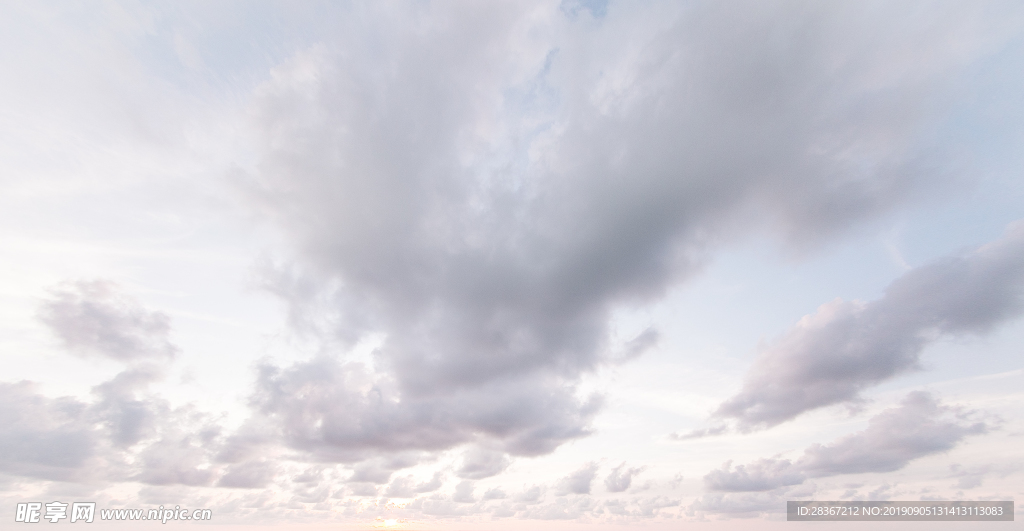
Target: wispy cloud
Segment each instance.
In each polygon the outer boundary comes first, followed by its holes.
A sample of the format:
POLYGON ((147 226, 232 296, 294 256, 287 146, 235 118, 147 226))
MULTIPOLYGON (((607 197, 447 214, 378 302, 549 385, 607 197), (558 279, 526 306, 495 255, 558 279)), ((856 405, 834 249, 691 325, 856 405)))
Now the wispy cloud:
POLYGON ((714 414, 719 418, 736 420, 741 429, 747 430, 777 425, 810 410, 838 403, 857 400, 862 390, 919 367, 920 354, 927 344, 943 336, 982 333, 1024 312, 1024 224, 1017 222, 1009 227, 1002 238, 973 250, 912 269, 890 284, 882 298, 867 303, 836 300, 822 305, 815 314, 807 316, 780 338, 765 348, 755 361, 740 392, 723 403, 714 414))
POLYGON ((805 449, 803 455, 795 461, 772 457, 733 467, 730 463, 703 476, 706 487, 714 491, 737 492, 764 491, 801 484, 807 479, 870 472, 890 472, 901 469, 914 459, 952 449, 967 436, 985 433, 990 428, 984 421, 973 419, 971 412, 943 405, 928 393, 917 391, 907 395, 898 407, 886 410, 870 419, 866 430, 846 436, 826 445, 815 444, 805 449))

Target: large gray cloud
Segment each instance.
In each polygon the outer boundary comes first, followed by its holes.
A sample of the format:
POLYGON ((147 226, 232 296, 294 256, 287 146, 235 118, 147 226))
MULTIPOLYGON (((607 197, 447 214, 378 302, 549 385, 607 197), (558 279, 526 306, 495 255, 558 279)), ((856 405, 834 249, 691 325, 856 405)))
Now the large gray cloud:
MULTIPOLYGON (((311 361, 263 373, 255 398, 262 414, 276 419, 289 446, 345 461, 377 451, 440 450, 485 439, 511 453, 532 456, 587 433, 592 403, 575 397, 577 378, 611 359, 607 321, 616 305, 649 302, 698 269, 707 253, 722 240, 768 227, 797 248, 814 245, 955 178, 939 171, 944 151, 931 141, 964 65, 984 54, 991 35, 974 34, 960 23, 973 7, 961 6, 921 23, 913 7, 759 2, 737 6, 722 4, 610 5, 602 19, 548 5, 432 4, 410 11, 357 7, 372 24, 337 30, 338 38, 300 54, 276 70, 253 104, 259 162, 239 177, 253 206, 294 244, 293 254, 267 284, 291 303, 295 322, 307 330, 327 330, 345 347, 375 332, 387 337, 374 356, 375 384, 359 383, 356 369, 342 361, 311 361)), ((658 337, 652 330, 637 345, 647 345, 658 337)))
POLYGON ((704 476, 705 485, 711 490, 733 492, 767 491, 799 484, 810 478, 872 472, 890 472, 901 469, 912 460, 925 456, 950 450, 967 436, 986 432, 989 427, 984 421, 972 419, 972 412, 944 405, 928 393, 917 391, 907 395, 899 406, 885 411, 871 418, 865 430, 841 438, 827 445, 815 444, 806 449, 801 457, 795 461, 776 457, 759 460, 733 468, 730 463, 704 476))
POLYGON ((822 306, 815 314, 806 317, 758 356, 741 391, 721 405, 715 416, 736 419, 744 429, 776 425, 811 409, 857 399, 861 390, 897 375, 917 368, 921 351, 929 342, 946 335, 983 332, 1024 312, 1024 223, 1017 222, 1009 227, 1003 237, 969 252, 947 258, 909 271, 890 285, 881 299, 865 303, 836 300, 822 306))

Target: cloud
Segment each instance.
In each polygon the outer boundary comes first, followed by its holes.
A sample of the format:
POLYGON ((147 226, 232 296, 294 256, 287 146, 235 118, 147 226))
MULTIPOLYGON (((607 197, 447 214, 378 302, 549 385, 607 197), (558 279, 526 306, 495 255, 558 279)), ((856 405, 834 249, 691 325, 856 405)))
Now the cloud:
POLYGON ((606 478, 604 482, 607 490, 614 493, 626 491, 630 486, 633 478, 644 470, 644 467, 634 468, 627 468, 624 462, 611 471, 606 478))
MULTIPOLYGON (((479 442, 491 450, 476 448, 469 450, 459 472, 468 478, 481 478, 499 472, 508 464, 502 452, 514 455, 532 456, 549 452, 563 442, 587 434, 589 422, 599 402, 577 400, 574 387, 552 385, 546 376, 523 377, 495 383, 486 389, 474 387, 431 396, 403 395, 393 380, 369 373, 362 364, 341 362, 328 358, 320 358, 284 369, 268 366, 262 368, 253 403, 260 415, 276 424, 284 442, 317 458, 351 463, 385 454, 438 451, 467 443, 479 442)), ((382 476, 374 475, 374 481, 387 482, 382 476)), ((403 466, 414 464, 416 460, 409 460, 403 466)))
POLYGON ((659 343, 661 336, 660 332, 653 328, 648 328, 624 345, 621 360, 626 361, 636 358, 659 343))
POLYGON ((358 496, 365 496, 372 497, 378 495, 378 487, 372 483, 366 482, 367 483, 354 482, 348 484, 348 494, 358 496))
POLYGON ((966 253, 949 257, 911 270, 890 284, 882 298, 868 303, 849 302, 838 299, 821 306, 815 314, 805 317, 794 327, 759 354, 741 391, 721 405, 714 416, 735 419, 744 430, 774 426, 809 410, 837 403, 856 400, 863 389, 917 368, 921 351, 930 342, 944 335, 983 333, 1000 323, 1020 315, 1024 307, 1024 223, 1018 222, 1009 227, 1002 238, 966 253))
POLYGON ((721 425, 708 428, 700 428, 692 430, 690 432, 683 434, 676 432, 669 434, 669 438, 673 440, 679 441, 704 438, 713 436, 722 435, 728 431, 728 426, 724 425, 721 425))
POLYGON ((595 508, 595 501, 588 497, 583 496, 570 498, 560 497, 555 499, 549 503, 528 507, 520 516, 531 519, 548 520, 561 520, 576 519, 587 514, 595 508))
POLYGON ((39 317, 55 334, 71 352, 84 356, 97 355, 123 361, 132 361, 145 359, 165 360, 173 357, 178 349, 169 341, 170 319, 164 313, 146 310, 135 300, 121 293, 117 285, 105 280, 66 282, 53 290, 50 299, 44 302, 39 312, 39 317))
POLYGON ((363 460, 357 463, 353 468, 353 472, 348 481, 354 483, 366 483, 381 484, 388 483, 393 473, 398 470, 417 464, 420 456, 413 453, 399 454, 363 460))
POLYGON ((131 367, 94 388, 95 401, 85 402, 70 397, 50 398, 38 393, 33 383, 0 384, 0 421, 6 426, 0 438, 0 471, 11 475, 59 481, 100 483, 115 481, 137 481, 152 485, 209 485, 219 474, 211 458, 220 444, 220 430, 208 416, 188 406, 173 408, 163 399, 139 396, 158 375, 151 368, 131 367))
POLYGON ((387 497, 398 498, 414 498, 416 493, 414 488, 415 482, 413 475, 408 475, 393 479, 384 492, 383 495, 387 497))
POLYGON ((155 367, 145 365, 127 369, 118 374, 114 378, 95 387, 93 391, 100 400, 93 406, 109 431, 112 442, 119 447, 129 447, 152 435, 156 427, 157 417, 162 405, 153 400, 140 399, 136 396, 152 383, 162 379, 163 375, 162 371, 155 367))
POLYGON ((463 480, 456 485, 452 500, 459 503, 472 503, 476 501, 473 493, 475 485, 475 482, 470 480, 463 480))
POLYGON ((542 485, 533 485, 528 488, 524 488, 524 490, 514 496, 515 501, 528 504, 537 503, 542 499, 545 489, 542 485))
MULTIPOLYGON (((164 435, 157 441, 149 445, 138 454, 142 465, 141 469, 134 479, 143 483, 154 485, 173 485, 204 486, 212 484, 218 475, 216 470, 209 468, 210 461, 209 454, 201 434, 183 433, 170 433, 164 435)), ((228 483, 241 480, 241 471, 237 467, 228 483)))
POLYGON ((592 462, 586 464, 580 468, 559 481, 557 489, 560 495, 570 494, 590 494, 591 489, 591 485, 597 473, 598 467, 597 463, 592 462))
MULTIPOLYGON (((212 417, 188 404, 175 407, 151 390, 151 385, 163 379, 165 370, 154 362, 171 360, 178 349, 168 341, 169 319, 161 312, 147 310, 109 281, 66 282, 51 291, 51 296, 38 312, 40 317, 57 335, 72 354, 105 356, 129 364, 126 368, 108 380, 93 387, 91 402, 66 397, 52 398, 36 392, 33 383, 0 384, 0 394, 4 395, 0 418, 6 427, 0 445, 5 459, 0 460, 0 470, 13 475, 72 482, 102 482, 135 481, 151 485, 210 485, 223 473, 213 459, 224 444, 220 429, 212 417)), ((239 482, 246 464, 231 469, 226 483, 239 482)))
POLYGON ((259 461, 254 460, 232 465, 228 467, 216 484, 221 487, 258 489, 264 488, 271 483, 277 474, 278 468, 274 462, 265 460, 259 461))
POLYGON ((954 486, 956 489, 971 489, 982 485, 985 479, 992 476, 1000 478, 1004 478, 1010 475, 1018 472, 1022 467, 1018 464, 1008 464, 1002 463, 998 465, 986 464, 965 467, 959 464, 950 465, 950 474, 948 477, 958 479, 954 486))
POLYGON ((619 499, 606 500, 599 508, 604 510, 613 515, 620 516, 651 518, 658 516, 660 510, 665 508, 676 507, 680 504, 680 500, 669 498, 665 496, 652 496, 654 497, 636 498, 630 501, 619 499))
POLYGON ((507 495, 504 490, 499 487, 494 487, 484 492, 483 498, 484 500, 503 499, 507 498, 507 495))
POLYGON ((27 382, 13 383, 0 383, 0 422, 4 426, 0 433, 0 470, 8 474, 52 480, 67 480, 84 479, 88 476, 86 468, 97 455, 101 442, 100 435, 88 420, 87 413, 88 405, 70 397, 51 399, 36 393, 34 384, 27 382))
POLYGON ((781 487, 799 484, 806 480, 806 475, 793 466, 792 462, 775 458, 758 460, 748 465, 740 465, 730 470, 731 462, 726 463, 723 468, 711 472, 704 477, 705 484, 710 490, 733 492, 762 491, 772 490, 781 487))
POLYGON ((458 477, 468 479, 482 479, 500 474, 512 463, 509 457, 503 452, 477 446, 473 446, 467 450, 463 455, 461 465, 456 472, 458 477))
POLYGON ((418 483, 415 487, 415 492, 420 493, 427 493, 435 491, 443 485, 444 481, 444 474, 440 471, 436 471, 429 481, 418 483))
POLYGON ((804 456, 798 461, 800 468, 813 477, 866 472, 888 472, 900 469, 911 460, 927 455, 948 451, 968 435, 985 433, 989 427, 983 422, 970 420, 966 413, 941 404, 926 392, 912 392, 906 396, 899 407, 887 410, 871 419, 866 430, 840 439, 828 445, 814 445, 805 450, 804 456))
POLYGON ((815 444, 805 449, 803 455, 795 461, 774 457, 731 468, 731 462, 703 477, 708 490, 734 492, 766 491, 801 484, 807 479, 870 472, 890 472, 901 469, 914 459, 950 450, 967 436, 985 433, 989 429, 985 422, 972 420, 973 413, 943 405, 928 393, 916 391, 907 395, 898 407, 889 409, 871 418, 865 430, 841 438, 827 445, 815 444))
MULTIPOLYGON (((377 23, 349 27, 276 68, 251 102, 257 161, 235 177, 249 205, 291 244, 266 284, 289 303, 295 328, 320 334, 340 361, 314 360, 264 372, 255 395, 262 415, 279 423, 283 443, 318 457, 346 461, 377 452, 448 450, 480 441, 512 455, 541 455, 588 433, 597 402, 574 396, 580 377, 618 359, 609 347, 609 320, 617 307, 654 301, 696 272, 719 243, 770 230, 793 248, 812 248, 958 178, 933 171, 947 152, 927 139, 948 110, 940 104, 968 58, 982 57, 993 35, 958 31, 954 40, 943 29, 959 28, 963 13, 954 10, 919 25, 915 12, 895 5, 887 18, 853 5, 750 4, 745 10, 711 3, 691 7, 616 6, 600 24, 587 24, 552 5, 432 4, 412 13, 365 6, 364 16, 377 23), (358 369, 344 362, 346 349, 370 336, 384 337, 371 366, 358 369)), ((652 345, 658 336, 652 329, 628 347, 627 357, 652 345)))
POLYGON ((786 498, 796 497, 785 492, 771 491, 773 492, 709 493, 695 499, 687 509, 687 513, 692 516, 698 513, 710 513, 727 514, 734 517, 746 518, 758 516, 766 512, 784 512, 786 498))
MULTIPOLYGON (((134 394, 123 398, 130 403, 143 404, 148 411, 145 416, 152 420, 151 429, 137 445, 129 448, 122 455, 130 459, 131 463, 125 467, 132 472, 129 479, 152 485, 171 485, 204 486, 212 485, 223 472, 214 460, 223 445, 222 429, 216 418, 188 404, 173 408, 166 400, 156 397, 139 400, 134 394)), ((253 479, 256 465, 249 463, 227 468, 232 477, 226 481, 240 485, 244 476, 253 479)))
MULTIPOLYGON (((88 29, 13 32, 39 44, 4 86, 57 88, 61 95, 53 113, 81 125, 69 134, 41 115, 17 114, 35 139, 86 138, 86 147, 102 147, 105 138, 134 138, 126 149, 90 150, 143 177, 129 181, 151 190, 155 173, 200 175, 203 190, 216 194, 216 165, 202 153, 171 150, 188 168, 144 163, 171 143, 214 146, 217 161, 240 158, 237 178, 253 211, 275 229, 288 248, 270 250, 280 274, 268 274, 267 285, 289 303, 294 327, 317 337, 316 358, 263 362, 252 396, 253 417, 238 432, 223 434, 209 418, 154 396, 157 377, 145 363, 169 360, 176 352, 167 315, 144 307, 108 283, 69 283, 54 291, 40 309, 39 318, 72 353, 127 362, 128 369, 80 400, 9 390, 2 470, 35 478, 109 478, 162 486, 146 492, 186 492, 197 486, 293 489, 290 504, 323 503, 333 481, 336 495, 419 494, 441 489, 441 475, 421 484, 401 471, 463 454, 446 472, 481 488, 464 499, 500 499, 504 490, 487 489, 514 459, 543 455, 593 432, 601 401, 584 393, 589 373, 637 357, 659 339, 653 327, 619 349, 609 339, 610 321, 623 306, 641 309, 696 273, 722 244, 767 233, 799 252, 811 249, 961 178, 947 169, 949 117, 960 123, 965 113, 949 104, 1000 38, 998 6, 957 5, 921 17, 920 5, 756 3, 738 5, 583 1, 545 4, 354 4, 315 14, 318 30, 309 30, 307 10, 254 10, 227 38, 206 39, 182 25, 179 13, 116 7, 88 29), (229 130, 231 146, 180 132, 186 100, 210 98, 202 108, 237 107, 251 80, 265 73, 237 66, 276 59, 298 41, 317 42, 276 67, 250 101, 251 125, 203 115, 203 130, 229 130), (40 83, 30 72, 55 50, 100 42, 60 80, 128 69, 89 89, 80 83, 40 83), (202 49, 211 42, 248 43, 255 27, 273 52, 246 59, 244 49, 202 49), (102 116, 118 105, 89 105, 89 91, 133 96, 124 117, 102 116), (317 473, 288 479, 308 464, 337 471, 326 480, 317 473), (197 78, 152 58, 173 53, 197 78), (369 338, 381 338, 373 353, 351 352, 369 338), (185 99, 168 97, 177 87, 200 88, 185 99), (281 43, 281 24, 303 37, 281 43), (33 426, 16 407, 39 418, 33 426), (165 110, 149 116, 140 104, 165 110)), ((43 190, 89 188, 65 202, 88 213, 106 210, 111 173, 72 167, 69 188, 34 172, 7 172, 21 199, 43 190)), ((601 504, 571 494, 591 490, 597 471, 584 468, 565 481, 566 495, 531 513, 549 519, 593 514, 601 504)), ((480 507, 460 507, 458 494, 448 499, 426 497, 420 507, 432 514, 471 514, 480 507)), ((620 465, 604 478, 608 492, 634 491, 638 469, 620 465)), ((823 468, 846 466, 841 444, 815 461, 823 468)), ((665 498, 623 508, 620 515, 655 514, 665 498)), ((543 486, 519 495, 520 502, 542 504, 543 486)), ((198 20, 226 18, 218 8, 198 20)), ((35 97, 33 105, 45 111, 49 98, 35 97)), ((76 157, 58 156, 54 168, 76 157)))
POLYGON ((407 498, 414 498, 417 494, 433 492, 440 488, 444 482, 444 474, 440 471, 436 471, 429 481, 417 483, 412 475, 408 475, 396 478, 389 484, 383 495, 388 497, 407 498))

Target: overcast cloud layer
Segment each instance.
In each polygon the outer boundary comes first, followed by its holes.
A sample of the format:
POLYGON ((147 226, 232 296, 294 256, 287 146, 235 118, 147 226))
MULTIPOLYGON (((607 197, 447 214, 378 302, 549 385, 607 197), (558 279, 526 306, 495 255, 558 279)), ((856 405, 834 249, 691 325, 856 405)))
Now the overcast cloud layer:
MULTIPOLYGON (((1011 223, 1000 238, 976 228, 1024 217, 1020 206, 978 207, 994 195, 1020 195, 1021 100, 1024 11, 1017 3, 759 2, 565 2, 140 4, 0 6, 0 290, 0 345, 11 373, 0 385, 0 501, 91 496, 113 508, 164 504, 212 507, 221 524, 354 521, 379 527, 456 520, 483 527, 508 518, 636 526, 779 512, 786 499, 953 495, 935 477, 974 497, 985 479, 1016 472, 959 452, 965 446, 1010 462, 1020 456, 992 409, 1020 412, 1012 392, 957 393, 946 365, 927 392, 898 378, 922 371, 929 353, 958 341, 997 338, 971 354, 1003 373, 982 377, 1010 382, 1020 367, 1012 341, 998 335, 1024 314, 1024 220, 1011 223), (883 232, 892 263, 879 265, 867 240, 883 232), (896 486, 880 480, 913 464, 926 470, 896 486), (711 409, 709 424, 665 438, 671 427, 698 422, 711 409), (852 255, 849 278, 829 269, 852 255), (857 405, 847 417, 828 410, 832 405, 857 405), (749 249, 768 249, 753 264, 749 249)), ((1015 490, 991 488, 983 496, 1011 498, 1015 490)))

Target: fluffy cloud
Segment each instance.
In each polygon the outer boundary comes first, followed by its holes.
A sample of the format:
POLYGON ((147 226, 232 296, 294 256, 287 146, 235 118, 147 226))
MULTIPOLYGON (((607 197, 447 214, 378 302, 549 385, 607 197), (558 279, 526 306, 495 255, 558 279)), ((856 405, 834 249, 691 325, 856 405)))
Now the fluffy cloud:
MULTIPOLYGON (((211 444, 218 433, 215 428, 200 429, 187 425, 182 426, 166 418, 163 422, 173 425, 172 429, 162 430, 158 438, 149 444, 137 454, 141 466, 139 472, 132 478, 150 485, 175 485, 204 486, 212 484, 218 475, 218 471, 211 467, 211 444)), ((238 479, 242 472, 236 468, 228 482, 238 479)))
POLYGON ((984 422, 971 420, 972 414, 949 406, 944 406, 926 392, 912 392, 905 397, 899 407, 886 410, 870 419, 868 427, 863 431, 843 437, 827 445, 815 444, 806 449, 801 457, 795 461, 777 458, 761 459, 749 464, 732 467, 728 462, 721 468, 704 476, 705 485, 711 490, 733 492, 767 491, 803 483, 808 478, 822 477, 869 472, 890 472, 902 468, 913 459, 950 450, 968 435, 984 433, 988 428, 984 422))
POLYGON ((596 476, 599 464, 591 462, 570 474, 561 480, 558 485, 558 490, 560 495, 571 494, 590 494, 592 482, 596 476))
MULTIPOLYGON (((942 31, 959 27, 964 13, 949 12, 920 25, 914 10, 895 5, 887 18, 855 5, 754 3, 743 9, 711 3, 684 8, 678 5, 611 5, 600 22, 550 5, 431 4, 413 12, 363 7, 375 24, 336 31, 337 39, 305 51, 275 70, 252 104, 259 161, 238 177, 252 207, 293 243, 292 253, 267 284, 290 303, 297 328, 324 332, 340 360, 316 360, 264 371, 255 397, 262 414, 278 423, 285 444, 332 460, 357 460, 376 452, 437 451, 480 442, 513 455, 539 455, 586 433, 596 402, 574 397, 580 376, 616 359, 608 345, 609 318, 617 306, 651 301, 698 269, 716 243, 767 227, 795 247, 813 246, 954 177, 932 172, 943 150, 925 140, 945 111, 942 98, 967 58, 983 56, 990 35, 942 31), (344 351, 369 336, 384 337, 370 368, 345 364, 344 351)), ((627 347, 626 357, 639 353, 658 339, 653 329, 627 347)))
POLYGON ((129 447, 152 435, 155 429, 156 417, 157 413, 164 413, 158 401, 140 398, 139 394, 152 383, 163 378, 162 370, 146 365, 127 369, 118 374, 114 378, 95 387, 94 391, 99 400, 94 406, 108 430, 113 443, 121 447, 129 447))
POLYGON ((444 479, 442 472, 438 471, 428 481, 417 483, 413 476, 409 475, 396 478, 390 483, 383 496, 403 498, 414 498, 417 494, 433 492, 438 489, 443 485, 444 479))
POLYGON ((472 503, 476 501, 473 493, 475 485, 474 481, 468 480, 463 480, 456 485, 452 500, 459 503, 472 503))
MULTIPOLYGON (((372 458, 381 453, 414 455, 419 451, 437 451, 467 443, 492 444, 500 451, 470 450, 458 472, 468 478, 480 478, 500 472, 508 463, 502 453, 530 456, 549 452, 563 442, 587 433, 587 426, 598 405, 597 401, 582 402, 574 396, 574 388, 552 385, 546 375, 527 376, 494 383, 488 388, 471 387, 432 396, 403 395, 394 380, 370 374, 361 363, 343 363, 330 358, 322 358, 283 370, 269 366, 263 367, 253 402, 259 414, 277 424, 283 442, 320 458, 343 462, 356 462, 372 458)), ((390 464, 392 470, 415 464, 415 458, 390 464)))
MULTIPOLYGON (((6 427, 0 441, 0 473, 46 479, 83 482, 136 481, 151 485, 210 485, 222 472, 212 459, 223 444, 220 430, 208 415, 187 405, 176 408, 151 392, 150 386, 164 378, 164 370, 151 361, 167 361, 179 349, 168 340, 170 321, 166 314, 146 309, 110 281, 67 282, 55 289, 38 313, 71 353, 104 356, 129 364, 111 379, 93 387, 91 402, 67 397, 51 398, 37 392, 32 383, 0 384, 0 419, 6 427)), ((233 483, 244 471, 231 469, 227 483, 233 483)))
POLYGON ((99 431, 87 419, 87 404, 71 398, 51 399, 37 394, 32 383, 26 382, 13 384, 0 383, 0 421, 4 427, 0 434, 0 471, 8 474, 54 480, 65 480, 86 479, 88 475, 87 467, 97 454, 97 447, 101 445, 99 431))
POLYGON ((624 462, 611 471, 606 478, 604 482, 607 490, 614 493, 622 492, 628 489, 631 485, 633 478, 644 470, 644 467, 634 468, 627 468, 624 462))
POLYGON ((731 470, 731 462, 725 464, 722 469, 709 472, 704 478, 705 485, 711 490, 732 492, 763 491, 771 490, 781 487, 799 484, 806 480, 806 475, 794 466, 790 460, 770 459, 762 459, 746 465, 740 465, 731 470))
POLYGON ((964 254, 950 257, 909 271, 890 285, 881 299, 865 303, 836 300, 821 306, 815 314, 806 317, 758 356, 742 390, 720 406, 715 416, 736 419, 744 429, 776 425, 811 409, 857 399, 862 389, 918 367, 919 354, 928 342, 944 335, 984 332, 1007 319, 1018 316, 1024 308, 1024 223, 1018 222, 1010 227, 1002 238, 964 254))
POLYGON ((457 471, 457 475, 462 478, 471 479, 481 479, 493 476, 498 474, 505 470, 511 463, 509 457, 503 452, 477 446, 473 446, 466 451, 463 456, 461 465, 457 471))
POLYGON ((220 430, 208 416, 187 406, 173 408, 163 399, 143 396, 154 375, 148 368, 130 368, 94 389, 95 400, 87 402, 68 397, 50 398, 37 392, 32 383, 0 384, 0 420, 6 426, 0 439, 0 472, 11 475, 61 481, 86 482, 138 481, 149 485, 209 485, 221 473, 212 458, 220 444, 220 430))
POLYGON ((55 334, 70 351, 83 355, 98 355, 122 361, 129 361, 145 359, 167 359, 173 357, 177 349, 169 340, 170 322, 168 316, 160 312, 148 311, 132 298, 122 294, 116 284, 103 280, 66 282, 52 291, 52 297, 43 303, 38 316, 55 334))

